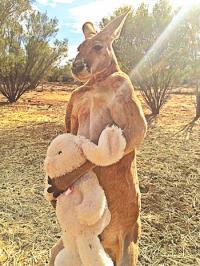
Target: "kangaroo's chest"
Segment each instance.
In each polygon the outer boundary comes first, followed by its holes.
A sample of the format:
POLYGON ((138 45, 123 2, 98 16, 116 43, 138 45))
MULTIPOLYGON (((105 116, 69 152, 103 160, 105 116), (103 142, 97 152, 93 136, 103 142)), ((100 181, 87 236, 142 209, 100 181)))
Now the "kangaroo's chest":
POLYGON ((112 93, 106 92, 108 93, 100 92, 85 92, 74 104, 73 110, 73 114, 76 118, 76 120, 78 124, 78 129, 77 134, 82 135, 90 139, 91 141, 96 142, 98 141, 100 134, 104 128, 108 125, 113 124, 113 121, 111 115, 110 108, 112 101, 113 97, 112 93))

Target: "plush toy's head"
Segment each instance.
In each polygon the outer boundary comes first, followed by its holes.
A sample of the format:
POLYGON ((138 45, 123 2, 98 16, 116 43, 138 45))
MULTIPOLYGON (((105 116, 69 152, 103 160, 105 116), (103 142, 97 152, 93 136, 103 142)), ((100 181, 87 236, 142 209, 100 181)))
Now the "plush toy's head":
POLYGON ((65 133, 67 134, 64 134, 60 135, 53 140, 48 148, 46 157, 44 162, 44 166, 46 174, 51 178, 55 178, 63 175, 70 172, 79 167, 86 161, 86 159, 82 151, 81 146, 81 137, 65 133))

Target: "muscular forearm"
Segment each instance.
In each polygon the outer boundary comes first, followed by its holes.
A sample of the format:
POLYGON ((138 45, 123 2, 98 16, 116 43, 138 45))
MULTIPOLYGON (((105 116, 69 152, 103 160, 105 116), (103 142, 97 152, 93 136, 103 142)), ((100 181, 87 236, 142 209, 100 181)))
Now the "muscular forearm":
POLYGON ((145 136, 147 128, 145 120, 142 120, 140 124, 134 126, 133 128, 129 129, 125 128, 123 131, 123 134, 126 140, 126 146, 124 154, 128 154, 136 149, 140 144, 143 140, 145 136))

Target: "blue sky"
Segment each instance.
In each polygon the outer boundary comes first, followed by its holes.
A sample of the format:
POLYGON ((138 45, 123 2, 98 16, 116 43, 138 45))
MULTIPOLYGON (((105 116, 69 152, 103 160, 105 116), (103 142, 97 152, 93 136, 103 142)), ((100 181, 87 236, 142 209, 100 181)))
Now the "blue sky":
MULTIPOLYGON (((81 30, 82 24, 86 21, 92 21, 98 28, 98 24, 102 17, 112 14, 115 9, 121 6, 126 5, 132 5, 135 9, 143 1, 139 0, 92 0, 36 0, 33 5, 37 9, 43 12, 47 12, 49 17, 56 17, 59 21, 59 31, 56 37, 61 40, 67 38, 69 42, 69 48, 68 59, 73 58, 76 54, 76 49, 79 43, 83 40, 83 36, 81 30)), ((171 0, 172 4, 176 6, 188 1, 189 0, 171 0)), ((145 1, 150 7, 156 2, 156 0, 147 0, 145 1)))

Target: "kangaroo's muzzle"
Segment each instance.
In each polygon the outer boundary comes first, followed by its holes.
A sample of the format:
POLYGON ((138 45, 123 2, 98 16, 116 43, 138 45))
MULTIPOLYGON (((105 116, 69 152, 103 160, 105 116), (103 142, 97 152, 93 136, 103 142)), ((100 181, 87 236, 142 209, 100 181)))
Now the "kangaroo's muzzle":
POLYGON ((72 65, 72 72, 75 76, 76 75, 82 72, 83 71, 91 72, 90 71, 90 69, 88 64, 86 60, 82 59, 83 60, 75 60, 72 65))

